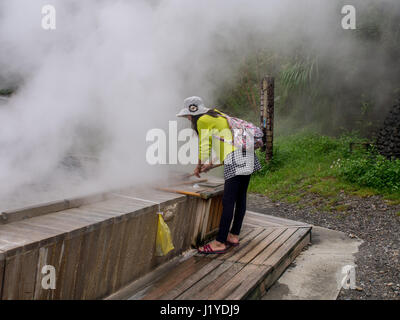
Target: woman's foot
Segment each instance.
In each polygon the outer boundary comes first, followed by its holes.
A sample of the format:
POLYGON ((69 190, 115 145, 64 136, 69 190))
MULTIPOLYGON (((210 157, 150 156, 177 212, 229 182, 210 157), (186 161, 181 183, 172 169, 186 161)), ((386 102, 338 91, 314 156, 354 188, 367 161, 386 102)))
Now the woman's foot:
POLYGON ((229 233, 227 238, 227 242, 230 243, 230 244, 236 246, 234 245, 239 245, 239 237, 240 236, 236 235, 229 233))
POLYGON ((203 253, 221 253, 225 252, 228 248, 227 245, 216 240, 213 241, 209 243, 204 246, 198 248, 198 252, 203 253))

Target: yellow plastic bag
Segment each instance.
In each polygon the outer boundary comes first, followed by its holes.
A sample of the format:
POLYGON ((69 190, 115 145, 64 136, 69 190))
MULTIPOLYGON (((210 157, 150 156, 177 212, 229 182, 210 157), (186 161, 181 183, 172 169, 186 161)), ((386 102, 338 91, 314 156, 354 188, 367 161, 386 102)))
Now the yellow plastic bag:
POLYGON ((174 249, 173 243, 172 242, 170 230, 168 226, 164 221, 162 213, 158 213, 158 225, 156 241, 156 256, 164 256, 174 249))

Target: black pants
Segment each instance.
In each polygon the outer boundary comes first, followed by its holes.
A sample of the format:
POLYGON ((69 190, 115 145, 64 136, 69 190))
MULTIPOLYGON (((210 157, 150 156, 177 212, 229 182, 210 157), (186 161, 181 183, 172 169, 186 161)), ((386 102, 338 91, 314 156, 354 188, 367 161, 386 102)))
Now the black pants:
POLYGON ((220 222, 218 234, 216 240, 223 243, 226 242, 232 220, 233 219, 232 227, 230 232, 235 235, 239 235, 242 225, 246 210, 246 205, 247 191, 251 175, 239 175, 225 181, 224 188, 224 192, 222 201, 223 203, 223 210, 220 222), (233 220, 234 207, 235 209, 235 214, 233 220))

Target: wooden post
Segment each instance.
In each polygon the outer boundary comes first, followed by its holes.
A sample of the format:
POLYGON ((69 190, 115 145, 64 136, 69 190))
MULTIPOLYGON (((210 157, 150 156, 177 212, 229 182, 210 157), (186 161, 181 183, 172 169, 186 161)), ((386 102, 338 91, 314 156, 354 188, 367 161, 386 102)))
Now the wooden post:
POLYGON ((264 77, 261 82, 261 84, 260 89, 261 87, 260 96, 260 127, 263 133, 264 134, 263 139, 264 144, 261 151, 265 152, 266 148, 266 114, 267 98, 267 94, 266 94, 268 82, 266 77, 264 77))
POLYGON ((273 141, 274 107, 274 77, 267 76, 262 79, 261 86, 261 93, 260 95, 261 101, 260 115, 261 127, 265 136, 263 137, 265 145, 263 149, 266 153, 266 161, 271 161, 273 154, 273 141))

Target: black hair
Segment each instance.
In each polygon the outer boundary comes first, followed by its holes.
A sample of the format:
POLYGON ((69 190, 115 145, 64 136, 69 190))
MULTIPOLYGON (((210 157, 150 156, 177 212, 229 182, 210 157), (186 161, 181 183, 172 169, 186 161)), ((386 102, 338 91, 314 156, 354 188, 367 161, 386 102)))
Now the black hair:
POLYGON ((205 115, 208 115, 213 117, 215 118, 223 116, 214 109, 210 109, 210 110, 203 114, 197 115, 192 115, 191 124, 192 122, 192 129, 198 134, 197 122, 199 118, 205 115))

